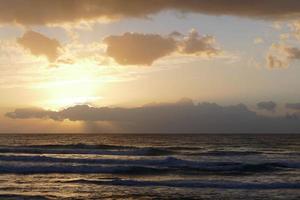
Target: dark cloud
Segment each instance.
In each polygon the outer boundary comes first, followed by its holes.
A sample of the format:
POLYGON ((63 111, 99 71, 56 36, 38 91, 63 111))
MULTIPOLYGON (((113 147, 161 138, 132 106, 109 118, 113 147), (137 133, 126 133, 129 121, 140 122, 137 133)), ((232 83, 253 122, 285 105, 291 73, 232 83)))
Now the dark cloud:
POLYGON ((6 116, 7 117, 14 119, 27 119, 31 118, 42 119, 49 119, 49 118, 54 120, 58 120, 58 119, 53 111, 48 111, 41 108, 24 108, 20 109, 16 109, 15 112, 7 113, 6 116))
POLYGON ((143 0, 59 0, 0 0, 0 23, 17 23, 26 25, 47 24, 71 22, 76 22, 82 20, 113 19, 118 19, 131 17, 138 18, 142 18, 167 10, 173 10, 185 13, 197 13, 213 15, 227 15, 268 19, 282 19, 298 17, 300 13, 300 2, 297 0, 151 0, 149 1, 143 0))
POLYGON ((294 110, 299 110, 300 112, 300 103, 287 103, 286 106, 286 108, 294 110))
MULTIPOLYGON (((288 116, 280 117, 273 117, 261 116, 254 112, 249 110, 246 106, 242 104, 231 106, 222 106, 212 103, 205 103, 195 104, 190 100, 186 99, 177 103, 159 104, 150 104, 145 106, 132 108, 116 108, 104 107, 98 108, 85 105, 80 105, 68 108, 57 112, 44 110, 18 109, 13 112, 5 114, 6 116, 15 119, 29 119, 31 118, 61 120, 82 121, 91 124, 102 122, 111 122, 118 128, 116 132, 151 133, 174 133, 178 132, 185 133, 256 133, 268 132, 270 133, 287 132, 300 132, 300 124, 297 118, 292 118, 288 116)), ((110 132, 116 131, 116 129, 111 129, 110 132)), ((101 131, 101 127, 95 126, 101 131)))
POLYGON ((299 113, 291 113, 293 114, 287 113, 286 118, 290 120, 298 120, 300 115, 299 113))
POLYGON ((214 47, 215 43, 215 40, 213 36, 203 36, 199 34, 196 30, 192 30, 186 37, 182 34, 178 32, 174 32, 166 36, 162 36, 157 34, 151 34, 131 33, 127 32, 122 35, 118 36, 109 36, 104 39, 104 42, 107 46, 106 54, 114 59, 118 63, 122 65, 152 65, 153 62, 158 59, 169 55, 173 53, 178 53, 186 55, 192 55, 204 57, 210 57, 218 55, 221 51, 214 47))
POLYGON ((261 110, 265 110, 274 112, 276 109, 277 105, 276 103, 272 101, 267 101, 269 102, 261 102, 257 103, 257 108, 261 110))
POLYGON ((59 54, 60 43, 55 39, 52 39, 45 36, 39 33, 32 31, 28 31, 20 38, 18 38, 17 42, 24 48, 29 50, 33 55, 38 56, 46 56, 49 61, 53 62, 58 58, 59 54))

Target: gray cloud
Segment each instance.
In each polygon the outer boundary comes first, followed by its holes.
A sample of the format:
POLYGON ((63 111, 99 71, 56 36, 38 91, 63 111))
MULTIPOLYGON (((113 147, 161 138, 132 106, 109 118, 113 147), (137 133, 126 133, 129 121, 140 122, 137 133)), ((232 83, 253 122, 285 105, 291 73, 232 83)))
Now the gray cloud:
POLYGON ((282 19, 299 17, 300 11, 300 2, 297 0, 200 0, 152 0, 150 1, 138 0, 66 0, 68 1, 61 0, 0 0, 0 23, 16 23, 28 25, 74 22, 82 20, 96 20, 101 18, 108 19, 118 19, 131 17, 142 18, 167 10, 174 10, 185 13, 199 13, 213 15, 227 15, 268 19, 282 19))
POLYGON ((286 106, 286 108, 294 110, 299 110, 300 112, 300 103, 287 103, 286 106))
POLYGON ((118 63, 122 65, 152 65, 154 61, 158 59, 169 55, 173 53, 177 53, 187 55, 193 55, 201 57, 212 57, 218 55, 220 52, 220 50, 214 47, 215 43, 215 40, 213 36, 203 36, 199 34, 196 30, 193 30, 186 36, 178 32, 174 32, 166 36, 162 36, 157 34, 151 34, 131 33, 127 32, 122 35, 118 36, 109 36, 104 39, 104 42, 107 46, 106 54, 114 59, 118 63))
MULTIPOLYGON (((140 107, 130 108, 116 108, 104 107, 98 108, 85 105, 80 105, 68 108, 57 112, 45 110, 18 109, 13 112, 5 114, 7 117, 15 119, 28 119, 33 118, 44 119, 46 118, 60 121, 61 120, 82 121, 91 124, 99 122, 110 122, 114 124, 118 127, 117 132, 148 133, 174 133, 178 132, 185 133, 255 133, 269 132, 271 133, 286 132, 300 132, 300 125, 298 118, 286 116, 280 117, 273 117, 261 116, 254 112, 249 110, 246 106, 242 104, 231 106, 222 106, 212 103, 205 103, 195 104, 190 100, 185 100, 176 103, 160 104, 151 104, 140 107)), ((95 126, 99 129, 94 132, 101 131, 101 127, 95 126)), ((117 130, 110 130, 111 133, 117 130)))
POLYGON ((32 31, 28 31, 20 38, 18 38, 17 42, 24 48, 29 50, 33 55, 38 56, 46 56, 49 61, 53 62, 58 58, 59 54, 59 49, 61 46, 59 42, 55 39, 52 39, 45 36, 39 33, 32 31))
POLYGON ((32 118, 39 119, 49 119, 58 120, 60 119, 56 117, 59 116, 52 111, 48 111, 41 108, 22 108, 20 109, 16 109, 15 112, 7 113, 6 116, 7 117, 14 119, 28 119, 32 118))
POLYGON ((272 101, 267 101, 269 102, 261 102, 257 103, 257 108, 261 110, 265 110, 274 112, 276 109, 277 105, 276 103, 272 101))

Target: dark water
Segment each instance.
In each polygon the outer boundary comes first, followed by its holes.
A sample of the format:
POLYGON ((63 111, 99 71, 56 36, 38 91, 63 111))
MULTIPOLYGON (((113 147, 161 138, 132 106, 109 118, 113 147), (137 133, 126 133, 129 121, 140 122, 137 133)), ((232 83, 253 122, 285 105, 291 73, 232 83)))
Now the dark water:
POLYGON ((260 199, 300 199, 300 135, 252 135, 247 135, 0 135, 0 199, 209 199, 213 200, 224 199, 260 199))

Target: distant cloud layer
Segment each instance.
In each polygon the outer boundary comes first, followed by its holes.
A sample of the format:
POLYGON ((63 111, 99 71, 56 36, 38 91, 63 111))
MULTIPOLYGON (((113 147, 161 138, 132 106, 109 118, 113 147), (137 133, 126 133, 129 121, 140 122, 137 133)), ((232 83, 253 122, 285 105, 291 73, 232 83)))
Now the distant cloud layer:
POLYGON ((143 0, 59 0, 0 0, 0 23, 17 23, 27 25, 62 23, 71 22, 76 22, 82 20, 114 19, 126 18, 130 17, 141 18, 167 10, 174 10, 185 13, 198 13, 214 15, 229 15, 247 17, 269 19, 282 19, 300 16, 300 2, 297 0, 183 0, 153 0, 149 1, 143 0))
POLYGON ((261 102, 257 103, 257 108, 261 110, 265 110, 274 112, 276 109, 277 105, 276 103, 272 101, 267 101, 269 102, 261 102))
POLYGON ((286 106, 286 108, 294 110, 296 110, 300 111, 300 103, 287 103, 286 106))
POLYGON ((111 57, 118 63, 122 65, 152 65, 153 62, 158 59, 169 55, 173 53, 177 53, 185 55, 193 55, 201 57, 211 57, 219 54, 220 50, 215 47, 215 40, 213 36, 203 36, 199 34, 196 30, 191 30, 187 36, 184 35, 178 32, 174 32, 169 35, 165 36, 154 34, 130 33, 128 32, 118 36, 109 36, 104 39, 104 42, 107 46, 106 54, 111 57))
MULTIPOLYGON (((6 116, 13 119, 29 119, 33 118, 44 119, 50 119, 58 121, 65 120, 78 121, 82 121, 88 124, 100 122, 113 122, 118 129, 118 132, 157 133, 174 133, 178 132, 185 133, 249 133, 268 132, 272 133, 279 132, 300 132, 300 124, 298 118, 285 116, 281 117, 271 117, 261 116, 250 110, 242 104, 231 106, 222 106, 212 103, 206 103, 194 104, 189 98, 175 103, 146 105, 141 107, 129 108, 116 108, 104 107, 98 108, 85 105, 80 105, 68 108, 57 112, 40 109, 17 109, 13 112, 7 113, 6 116)), ((101 127, 94 126, 94 130, 89 130, 96 132, 101 130, 101 127)))
POLYGON ((22 37, 18 38, 17 42, 23 47, 31 52, 33 55, 38 56, 46 56, 49 61, 53 62, 58 58, 59 54, 60 43, 55 39, 51 39, 37 32, 31 31, 27 31, 22 37))

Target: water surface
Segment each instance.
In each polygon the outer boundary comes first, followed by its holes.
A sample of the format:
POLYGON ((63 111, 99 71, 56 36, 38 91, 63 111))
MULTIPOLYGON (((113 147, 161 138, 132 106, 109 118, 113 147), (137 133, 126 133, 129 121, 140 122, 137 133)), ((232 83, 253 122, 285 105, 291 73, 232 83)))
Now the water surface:
POLYGON ((0 135, 0 199, 209 199, 213 200, 220 199, 300 199, 300 135, 276 134, 256 135, 252 134, 244 135, 188 135, 182 134, 180 135, 0 135))

